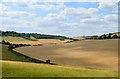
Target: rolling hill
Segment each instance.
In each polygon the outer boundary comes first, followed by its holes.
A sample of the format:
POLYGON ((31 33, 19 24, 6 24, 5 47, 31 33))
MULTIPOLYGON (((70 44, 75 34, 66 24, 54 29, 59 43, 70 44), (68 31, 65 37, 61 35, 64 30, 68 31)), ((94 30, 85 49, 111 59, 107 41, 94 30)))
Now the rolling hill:
MULTIPOLYGON (((2 75, 4 76, 2 77, 117 77, 118 75, 117 71, 110 70, 105 69, 105 70, 97 68, 94 68, 90 63, 84 61, 89 61, 98 60, 100 55, 101 58, 102 56, 102 60, 98 61, 99 62, 102 64, 106 65, 107 64, 112 65, 110 66, 116 69, 116 58, 117 54, 115 53, 111 53, 114 51, 112 47, 115 43, 113 44, 112 40, 99 40, 98 39, 99 43, 96 42, 96 40, 91 42, 92 41, 86 40, 84 41, 80 41, 62 44, 56 45, 57 44, 52 45, 51 44, 44 46, 40 46, 42 47, 38 49, 43 49, 41 50, 43 51, 39 50, 39 52, 50 53, 51 51, 51 56, 53 52, 58 52, 54 54, 53 57, 59 54, 58 58, 59 57, 61 56, 64 58, 62 58, 65 64, 67 61, 68 63, 71 62, 74 64, 74 62, 78 62, 76 60, 74 61, 73 59, 71 60, 68 58, 71 57, 73 58, 81 56, 86 57, 84 58, 80 59, 80 62, 81 62, 86 63, 91 65, 93 67, 85 67, 83 64, 81 67, 77 67, 73 65, 74 66, 65 66, 55 65, 41 64, 43 63, 37 64, 32 62, 28 59, 24 57, 14 53, 8 50, 7 45, 0 45, 0 46, 2 49, 2 61, 0 61, 3 65, 2 67, 3 71, 2 75), (64 59, 66 55, 67 55, 69 62, 64 59), (105 52, 107 51, 107 47, 109 47, 110 51, 109 49, 110 52, 105 52), (77 52, 74 51, 81 51, 81 54, 80 54, 77 52), (101 46, 103 44, 109 44, 108 46, 106 45, 101 46), (113 61, 115 60, 115 62, 111 64, 111 61, 113 61), (107 62, 105 61, 110 61, 110 62, 105 63, 107 62), (93 43, 94 44, 89 44, 89 43, 93 43), (97 51, 97 53, 95 52, 93 51, 97 51), (91 57, 91 58, 87 58, 87 57, 91 57), (94 57, 96 58, 98 59, 94 59, 94 57), (82 47, 78 46, 81 45, 82 47), (71 53, 74 52, 74 54, 71 53), (84 54, 82 53, 83 51, 84 53, 84 54), (99 48, 96 47, 98 47, 99 45, 99 48), (98 51, 101 50, 103 51, 98 51), (68 53, 71 52, 70 54, 68 53), (77 54, 79 55, 74 55, 77 54), (110 60, 108 59, 111 58, 110 60), (47 46, 47 50, 46 48, 47 46), (106 56, 106 60, 105 58, 106 56), (103 42, 104 41, 106 42, 103 42), (89 53, 91 54, 88 54, 89 53), (98 54, 99 53, 101 54, 98 54), (61 55, 62 54, 64 55, 61 55), (108 55, 109 54, 111 55, 108 55), (108 57, 110 58, 107 58, 108 57)), ((22 37, 4 36, 3 35, 3 39, 7 41, 13 42, 20 43, 24 41, 27 42, 31 42, 29 39, 24 38, 22 37)), ((33 49, 31 49, 29 48, 28 52, 33 49)), ((36 51, 37 50, 33 50, 34 54, 36 51)), ((45 40, 40 40, 42 41, 40 42, 44 41, 46 44, 45 40)), ((99 65, 97 62, 98 66, 102 66, 103 65, 99 65)), ((37 41, 32 41, 32 42, 36 42, 37 41)), ((34 46, 32 47, 36 47, 38 46, 34 46)), ((49 58, 47 55, 47 59, 49 58)), ((97 63, 93 63, 93 65, 95 64, 97 63)), ((54 39, 50 40, 53 41, 53 40, 54 39)), ((55 41, 58 42, 58 41, 59 40, 55 41)), ((1 36, 0 39, 2 38, 1 36)), ((48 41, 47 39, 46 41, 48 41)), ((59 60, 61 60, 60 58, 59 60)), ((107 65, 106 67, 108 67, 107 65)), ((38 45, 38 42, 37 43, 38 45)), ((43 56, 44 58, 44 55, 43 56)))
POLYGON ((0 36, 0 43, 3 39, 4 40, 8 42, 12 42, 25 41, 29 41, 29 40, 19 37, 7 36, 0 36))
POLYGON ((3 77, 117 77, 118 75, 118 73, 116 72, 111 71, 107 70, 98 70, 94 69, 78 68, 70 67, 60 66, 50 65, 40 64, 30 63, 18 62, 6 61, 2 61, 3 66, 2 70, 3 74, 3 77))
POLYGON ((80 41, 69 43, 59 44, 55 45, 51 45, 35 46, 29 46, 17 48, 13 49, 16 51, 31 57, 34 58, 39 59, 45 61, 47 59, 48 59, 52 60, 50 61, 59 65, 71 66, 75 66, 91 68, 105 69, 118 70, 118 39, 108 39, 106 40, 86 40, 80 41), (111 63, 112 61, 112 65, 111 63))

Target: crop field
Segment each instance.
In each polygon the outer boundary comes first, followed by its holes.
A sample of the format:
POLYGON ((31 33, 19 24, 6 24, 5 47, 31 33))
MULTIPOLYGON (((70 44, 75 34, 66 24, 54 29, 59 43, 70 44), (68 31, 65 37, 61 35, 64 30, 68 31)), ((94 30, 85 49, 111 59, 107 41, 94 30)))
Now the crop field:
POLYGON ((0 41, 4 40, 8 42, 12 42, 25 41, 30 41, 23 38, 19 37, 6 36, 0 36, 0 41))
POLYGON ((47 59, 48 59, 52 60, 50 61, 59 65, 82 67, 84 67, 94 69, 107 69, 117 71, 118 69, 118 39, 110 39, 108 40, 86 40, 80 41, 69 43, 53 45, 37 46, 22 47, 14 49, 16 51, 29 56, 35 58, 45 61, 47 59))
POLYGON ((0 41, 4 40, 13 44, 29 44, 33 45, 42 44, 46 45, 47 44, 60 44, 65 43, 66 42, 71 40, 64 40, 50 39, 40 39, 36 41, 33 41, 29 40, 19 37, 6 36, 2 36, 2 38, 0 35, 0 41))
POLYGON ((40 44, 46 45, 47 44, 48 45, 49 44, 53 45, 51 44, 60 44, 64 43, 68 41, 71 41, 69 40, 65 40, 63 41, 55 39, 40 39, 37 41, 22 41, 12 42, 10 43, 17 44, 29 44, 33 45, 40 44))
POLYGON ((2 70, 3 74, 3 77, 118 77, 118 73, 114 71, 104 70, 90 69, 78 67, 77 68, 73 67, 58 66, 54 65, 39 64, 33 63, 16 62, 15 61, 13 62, 14 61, 2 61, 3 66, 2 70))

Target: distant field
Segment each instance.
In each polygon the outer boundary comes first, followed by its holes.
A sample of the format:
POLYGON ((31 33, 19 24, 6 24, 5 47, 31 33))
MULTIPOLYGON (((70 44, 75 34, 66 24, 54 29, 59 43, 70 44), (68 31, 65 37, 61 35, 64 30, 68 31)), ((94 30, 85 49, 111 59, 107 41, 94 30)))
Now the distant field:
POLYGON ((24 41, 12 42, 10 43, 19 44, 33 44, 31 45, 40 44, 45 44, 43 45, 50 44, 61 44, 67 42, 65 41, 69 41, 70 40, 65 40, 63 41, 55 39, 40 39, 37 41, 24 41))
POLYGON ((42 60, 50 59, 51 61, 52 62, 53 62, 60 65, 75 66, 77 66, 91 68, 105 69, 116 70, 117 72, 118 68, 118 39, 111 39, 109 40, 86 40, 75 42, 63 44, 55 45, 38 46, 24 47, 16 48, 15 51, 17 51, 21 53, 32 57, 35 58, 42 60))
POLYGON ((4 40, 9 42, 13 42, 24 41, 30 41, 23 38, 19 37, 6 36, 0 36, 0 41, 4 40))
POLYGON ((62 66, 50 65, 41 64, 29 63, 18 62, 6 61, 2 61, 3 66, 2 71, 3 78, 4 77, 118 77, 118 73, 113 71, 104 70, 90 69, 82 68, 66 67, 62 66))

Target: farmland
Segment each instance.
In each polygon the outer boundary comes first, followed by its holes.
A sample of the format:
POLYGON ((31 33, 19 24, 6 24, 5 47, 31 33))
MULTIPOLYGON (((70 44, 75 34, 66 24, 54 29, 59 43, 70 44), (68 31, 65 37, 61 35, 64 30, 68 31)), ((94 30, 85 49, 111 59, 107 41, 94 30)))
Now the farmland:
POLYGON ((71 41, 67 39, 65 40, 51 39, 40 39, 39 41, 39 39, 35 41, 25 39, 20 37, 6 36, 1 37, 0 35, 0 41, 4 40, 13 44, 29 44, 33 45, 42 44, 46 45, 44 44, 57 44, 66 43, 64 42, 71 41))
POLYGON ((75 66, 71 67, 67 66, 53 65, 41 64, 43 63, 39 64, 38 64, 30 62, 27 58, 24 58, 24 57, 11 52, 7 49, 7 45, 1 45, 2 47, 2 61, 3 59, 2 64, 2 76, 5 77, 116 77, 118 76, 116 71, 109 70, 105 69, 107 70, 95 69, 91 69, 83 67, 73 67, 75 66))
POLYGON ((19 37, 6 36, 0 36, 0 41, 4 40, 9 42, 13 42, 22 41, 30 41, 23 38, 19 37))
POLYGON ((18 48, 14 49, 16 51, 29 56, 35 58, 39 59, 44 61, 44 60, 48 59, 52 60, 50 61, 59 65, 68 66, 75 66, 97 69, 95 68, 102 69, 108 69, 117 71, 118 69, 118 47, 117 49, 118 43, 118 39, 109 39, 107 40, 87 40, 74 42, 70 43, 54 45, 39 46, 23 47, 18 48))
POLYGON ((84 68, 67 67, 63 66, 48 65, 42 64, 28 63, 20 62, 6 61, 1 62, 3 63, 3 77, 116 77, 118 76, 117 72, 106 70, 88 69, 84 68))
MULTIPOLYGON (((18 47, 14 49, 13 50, 21 54, 18 54, 8 49, 8 45, 1 44, 0 46, 2 49, 2 63, 3 65, 2 70, 3 68, 2 75, 4 77, 117 77, 118 65, 118 39, 108 39, 94 40, 86 39, 79 41, 75 41, 68 39, 61 40, 59 39, 38 39, 34 41, 20 37, 7 36, 3 36, 3 40, 4 40, 11 43, 12 44, 30 44, 31 46, 18 47), (26 56, 36 59, 43 62, 38 64, 34 62, 29 60, 29 58, 24 57, 26 56), (47 60, 50 59, 51 63, 54 63, 58 65, 54 65, 46 64, 45 61, 47 60), (35 46, 38 44, 43 44, 39 46, 35 46)), ((2 37, 0 37, 0 38, 2 42, 2 37)))
POLYGON ((65 40, 63 41, 55 39, 41 39, 37 41, 22 41, 12 42, 10 43, 17 44, 31 44, 32 45, 43 44, 44 45, 49 44, 53 45, 51 44, 61 44, 66 42, 67 41, 71 41, 69 40, 65 40))

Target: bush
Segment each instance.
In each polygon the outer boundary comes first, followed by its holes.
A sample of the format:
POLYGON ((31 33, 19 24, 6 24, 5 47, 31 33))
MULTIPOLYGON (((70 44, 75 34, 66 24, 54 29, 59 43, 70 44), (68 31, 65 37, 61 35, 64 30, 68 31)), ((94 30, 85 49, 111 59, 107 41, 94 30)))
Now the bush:
POLYGON ((6 44, 5 40, 2 40, 2 44, 6 44))
POLYGON ((50 59, 48 59, 47 58, 46 63, 50 63, 50 59))

